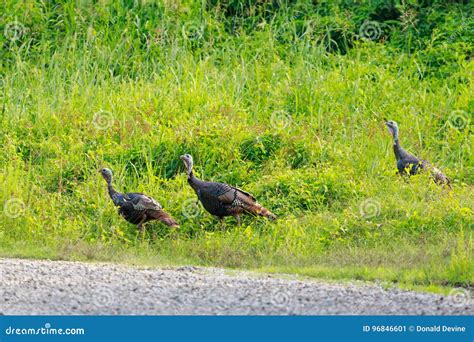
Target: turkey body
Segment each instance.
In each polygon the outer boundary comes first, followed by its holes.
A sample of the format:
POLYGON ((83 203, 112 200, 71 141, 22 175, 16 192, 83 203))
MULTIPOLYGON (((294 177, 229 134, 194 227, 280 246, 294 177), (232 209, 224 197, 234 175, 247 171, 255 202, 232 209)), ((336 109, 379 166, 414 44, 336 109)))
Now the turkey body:
POLYGON ((119 213, 124 219, 133 224, 140 225, 153 220, 158 220, 169 226, 173 227, 178 225, 156 200, 141 193, 129 193, 127 194, 122 194, 123 200, 117 203, 119 213))
POLYGON ((143 224, 153 220, 157 220, 171 227, 178 227, 177 223, 163 208, 156 200, 142 193, 121 193, 115 190, 112 184, 112 170, 104 168, 100 170, 100 172, 107 183, 108 193, 114 204, 118 209, 119 214, 126 220, 131 223, 136 225, 141 230, 143 230, 143 224))
POLYGON ((255 198, 249 193, 237 188, 224 183, 203 181, 197 178, 192 171, 193 162, 191 155, 185 155, 181 157, 187 169, 188 179, 188 184, 192 187, 203 206, 210 214, 220 218, 228 216, 234 216, 240 225, 240 215, 245 213, 259 216, 263 216, 273 220, 276 219, 276 216, 257 202, 255 198))
POLYGON ((394 153, 396 158, 398 171, 400 174, 407 173, 411 175, 414 175, 418 173, 423 169, 424 169, 428 166, 428 162, 419 159, 405 150, 398 144, 394 144, 394 153))
POLYGON ((440 170, 425 160, 421 160, 401 147, 398 135, 398 126, 396 122, 392 121, 387 121, 386 124, 393 138, 394 143, 393 145, 393 149, 396 159, 396 163, 399 175, 414 175, 424 170, 428 170, 431 172, 431 176, 436 183, 442 185, 446 185, 451 189, 450 181, 448 177, 440 170))
POLYGON ((252 214, 273 217, 270 212, 261 206, 252 195, 242 190, 223 183, 213 182, 207 182, 201 181, 194 177, 188 178, 188 182, 195 191, 204 208, 211 214, 220 218, 227 216, 235 216, 247 212, 252 214))

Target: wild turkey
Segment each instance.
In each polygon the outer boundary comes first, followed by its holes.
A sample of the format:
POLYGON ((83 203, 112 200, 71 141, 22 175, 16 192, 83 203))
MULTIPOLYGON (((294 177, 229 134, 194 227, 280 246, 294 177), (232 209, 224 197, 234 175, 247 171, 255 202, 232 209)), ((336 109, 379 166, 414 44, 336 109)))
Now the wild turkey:
POLYGON ((227 216, 234 216, 239 226, 241 222, 240 215, 246 213, 263 216, 275 221, 276 216, 258 203, 252 195, 242 190, 223 183, 201 181, 193 173, 193 159, 191 155, 185 154, 180 157, 183 161, 185 166, 189 185, 193 188, 197 195, 198 199, 209 213, 221 219, 227 216))
POLYGON ((125 218, 129 222, 136 225, 138 229, 142 232, 144 231, 143 224, 153 220, 158 220, 171 227, 180 227, 177 223, 169 214, 165 212, 160 204, 152 198, 141 193, 129 193, 125 194, 117 192, 112 185, 112 170, 105 168, 103 168, 99 171, 107 183, 109 194, 115 206, 118 207, 119 214, 125 218))
POLYGON ((402 175, 414 175, 424 170, 430 170, 432 177, 437 184, 446 185, 451 188, 450 181, 447 176, 443 174, 440 170, 432 165, 427 161, 419 159, 402 148, 399 141, 398 133, 399 131, 397 123, 393 121, 387 121, 386 123, 387 127, 393 138, 394 143, 393 147, 395 156, 396 157, 398 173, 402 175))

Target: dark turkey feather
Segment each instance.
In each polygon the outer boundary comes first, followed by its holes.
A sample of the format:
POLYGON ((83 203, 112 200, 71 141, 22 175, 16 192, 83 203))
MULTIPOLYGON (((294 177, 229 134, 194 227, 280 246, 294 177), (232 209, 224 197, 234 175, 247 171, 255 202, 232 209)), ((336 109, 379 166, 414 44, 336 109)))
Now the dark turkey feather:
POLYGON ((397 163, 397 168, 400 173, 407 173, 413 175, 417 173, 426 166, 427 162, 420 160, 416 157, 403 149, 398 142, 394 144, 394 152, 396 157, 397 163))
POLYGON ((174 219, 170 215, 164 211, 162 206, 154 199, 142 193, 120 193, 115 190, 112 185, 112 172, 108 169, 102 169, 101 172, 108 185, 109 194, 115 206, 118 207, 119 214, 132 224, 136 224, 139 229, 142 229, 142 225, 147 222, 154 220, 158 220, 171 227, 178 227, 178 225, 174 219))
POLYGON ((189 185, 193 188, 204 208, 211 214, 220 218, 228 216, 234 216, 240 224, 240 215, 245 213, 262 216, 272 219, 276 219, 276 216, 267 209, 260 205, 252 195, 242 190, 224 183, 202 181, 196 177, 192 171, 192 158, 190 155, 180 156, 185 164, 187 169, 189 185))
POLYGON ((131 202, 133 205, 135 210, 159 210, 163 209, 161 205, 154 199, 141 193, 128 193, 127 195, 126 193, 127 200, 131 202))

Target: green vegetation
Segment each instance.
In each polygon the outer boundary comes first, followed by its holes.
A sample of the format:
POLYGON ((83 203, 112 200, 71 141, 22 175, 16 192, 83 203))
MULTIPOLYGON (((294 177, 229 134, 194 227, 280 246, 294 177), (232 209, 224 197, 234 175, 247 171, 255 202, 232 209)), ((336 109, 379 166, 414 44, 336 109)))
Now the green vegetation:
POLYGON ((470 1, 367 1, 355 5, 350 1, 322 2, 313 6, 310 1, 239 2, 147 1, 5 1, 1 3, 1 45, 0 178, 0 256, 103 260, 149 264, 178 263, 284 271, 334 279, 355 278, 425 286, 474 286, 473 230, 474 208, 473 118, 474 24, 470 1), (192 218, 195 195, 187 183, 179 154, 192 153, 197 174, 204 179, 226 182, 250 191, 265 206, 280 217, 276 222, 246 216, 240 228, 229 217, 222 231, 217 220, 201 210, 192 218), (144 238, 116 213, 98 169, 106 166, 114 171, 117 190, 140 191, 155 197, 182 225, 175 233, 159 223, 149 224, 144 238), (384 125, 384 118, 398 121, 403 147, 440 167, 452 180, 454 190, 441 189, 425 173, 406 181, 397 176, 391 138, 384 125))

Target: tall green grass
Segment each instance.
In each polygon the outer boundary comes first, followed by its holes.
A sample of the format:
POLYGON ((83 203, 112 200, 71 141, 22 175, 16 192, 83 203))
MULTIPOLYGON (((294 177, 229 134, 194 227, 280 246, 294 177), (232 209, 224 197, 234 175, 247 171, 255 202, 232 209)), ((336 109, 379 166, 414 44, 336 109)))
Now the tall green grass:
POLYGON ((473 183, 474 179, 472 119, 473 109, 472 64, 471 4, 394 6, 380 12, 380 2, 370 2, 351 11, 346 3, 312 5, 308 2, 236 7, 234 3, 155 2, 55 2, 39 3, 4 2, 1 73, 0 202, 4 209, 0 219, 0 255, 154 263, 188 263, 229 267, 274 269, 335 278, 381 279, 412 284, 474 285, 473 238, 473 183), (250 191, 262 204, 280 216, 276 223, 247 216, 239 228, 230 217, 222 230, 217 220, 189 203, 197 198, 187 183, 179 154, 193 153, 196 172, 203 179, 227 182, 250 191), (144 238, 118 215, 108 196, 105 183, 96 170, 105 166, 113 170, 118 191, 140 191, 155 197, 182 225, 176 233, 157 223, 150 225, 144 238), (452 192, 437 186, 424 174, 405 180, 396 176, 391 139, 384 125, 385 118, 399 122, 401 143, 417 155, 433 162, 453 180, 452 192), (359 27, 367 20, 378 20, 381 30, 376 40, 360 39, 359 27), (12 21, 19 35, 8 34, 12 21), (380 13, 391 13, 394 18, 382 18, 380 13))

